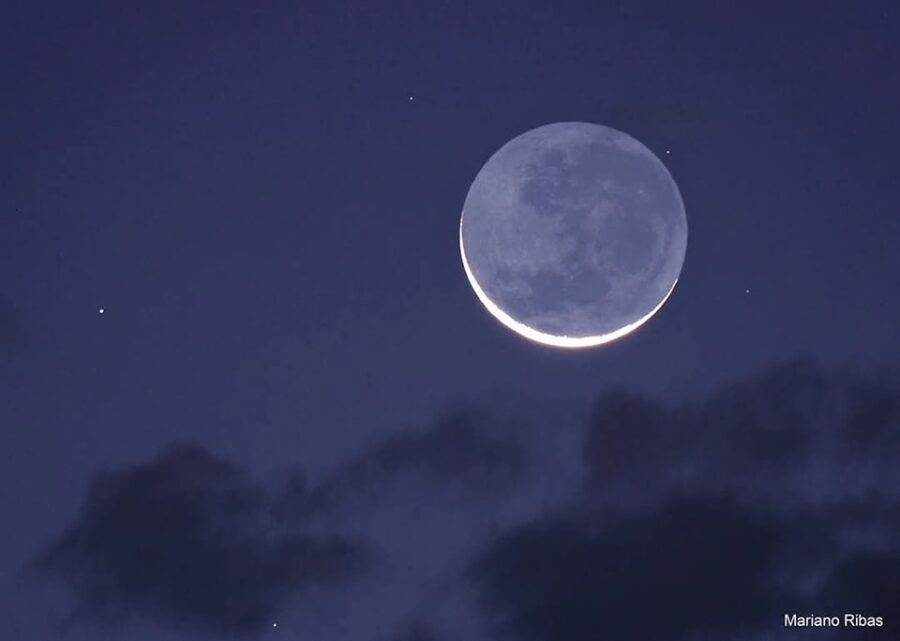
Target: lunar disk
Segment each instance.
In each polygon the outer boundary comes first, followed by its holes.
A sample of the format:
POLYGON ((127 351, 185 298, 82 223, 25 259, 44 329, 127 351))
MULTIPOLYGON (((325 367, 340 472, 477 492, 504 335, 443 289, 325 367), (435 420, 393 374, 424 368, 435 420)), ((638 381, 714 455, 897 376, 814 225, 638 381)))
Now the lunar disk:
POLYGON ((502 324, 528 339, 547 345, 570 348, 600 346, 635 330, 655 314, 670 296, 679 277, 687 245, 687 223, 682 198, 672 177, 663 164, 648 148, 627 134, 605 126, 579 122, 562 122, 539 127, 512 139, 491 156, 478 173, 466 196, 460 223, 460 251, 465 272, 479 300, 502 324))

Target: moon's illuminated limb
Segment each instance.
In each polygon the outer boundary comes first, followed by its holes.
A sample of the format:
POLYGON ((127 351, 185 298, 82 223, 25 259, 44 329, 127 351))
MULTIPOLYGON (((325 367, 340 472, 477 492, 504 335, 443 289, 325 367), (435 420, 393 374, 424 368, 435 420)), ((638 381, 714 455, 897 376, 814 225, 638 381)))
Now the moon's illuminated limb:
POLYGON ((469 281, 479 300, 490 313, 506 327, 526 338, 544 345, 569 349, 593 347, 603 345, 626 335, 638 328, 656 314, 669 298, 677 283, 677 278, 661 301, 647 314, 643 317, 612 332, 597 336, 574 337, 549 334, 536 330, 516 320, 504 311, 488 297, 479 284, 470 268, 466 257, 463 239, 462 219, 460 225, 459 240, 461 256, 464 269, 469 281))

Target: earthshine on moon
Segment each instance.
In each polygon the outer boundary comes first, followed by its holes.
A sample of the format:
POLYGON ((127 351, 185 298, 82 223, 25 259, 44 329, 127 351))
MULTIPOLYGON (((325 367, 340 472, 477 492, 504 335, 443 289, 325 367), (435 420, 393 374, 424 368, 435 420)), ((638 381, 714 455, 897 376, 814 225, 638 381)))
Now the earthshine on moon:
POLYGON ((479 171, 465 199, 460 225, 460 251, 465 272, 479 300, 502 324, 528 339, 550 346, 576 348, 602 345, 632 332, 653 316, 671 295, 679 276, 687 245, 687 221, 678 187, 661 161, 641 143, 621 131, 591 123, 563 122, 539 127, 516 137, 499 149, 479 171))

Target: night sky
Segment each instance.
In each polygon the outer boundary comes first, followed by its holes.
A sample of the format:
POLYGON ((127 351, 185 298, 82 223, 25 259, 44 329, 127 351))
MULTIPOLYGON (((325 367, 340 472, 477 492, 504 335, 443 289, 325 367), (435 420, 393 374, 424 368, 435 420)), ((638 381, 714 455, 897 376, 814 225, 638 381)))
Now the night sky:
POLYGON ((203 0, 167 7, 152 3, 5 3, 0 16, 0 637, 16 640, 314 639, 318 641, 655 641, 896 638, 900 627, 900 184, 900 11, 889 2, 699 3, 625 2, 214 3, 203 0), (541 347, 506 331, 478 304, 458 257, 458 218, 471 181, 494 150, 526 130, 556 121, 594 121, 634 135, 664 161, 682 191, 689 227, 687 256, 675 294, 647 325, 609 346, 579 352, 541 347), (882 616, 885 626, 874 630, 790 630, 782 626, 785 613, 882 616))

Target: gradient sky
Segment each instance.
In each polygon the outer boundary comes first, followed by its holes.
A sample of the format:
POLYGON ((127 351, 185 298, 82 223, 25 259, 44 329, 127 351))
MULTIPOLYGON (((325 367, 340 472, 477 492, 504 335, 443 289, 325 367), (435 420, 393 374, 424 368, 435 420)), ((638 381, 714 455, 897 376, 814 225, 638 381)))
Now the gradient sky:
MULTIPOLYGON (((820 413, 797 430, 853 441, 853 424, 899 431, 894 380, 880 368, 900 356, 900 12, 891 3, 8 3, 0 14, 0 625, 19 640, 53 639, 67 609, 53 590, 87 581, 82 569, 98 559, 67 546, 63 532, 79 523, 99 528, 98 541, 130 530, 91 521, 107 513, 86 492, 100 470, 110 470, 113 505, 168 497, 151 479, 186 488, 196 472, 200 503, 233 491, 285 528, 285 550, 305 550, 323 566, 310 567, 256 532, 261 567, 246 571, 271 589, 271 607, 254 609, 285 623, 260 631, 258 624, 215 618, 229 609, 152 600, 125 580, 117 613, 88 613, 64 637, 76 640, 264 636, 381 641, 499 637, 476 609, 461 603, 482 589, 514 610, 529 603, 500 579, 515 575, 518 528, 574 502, 635 508, 603 537, 631 539, 628 528, 641 527, 624 468, 619 478, 597 473, 595 399, 612 387, 660 409, 672 429, 726 419, 721 432, 755 444, 754 433, 770 434, 765 410, 746 419, 739 403, 777 405, 809 380, 820 381, 823 399, 876 390, 874 412, 834 427, 820 413), (665 161, 677 181, 689 218, 688 254, 678 287, 662 312, 627 338, 603 349, 565 353, 521 340, 497 324, 479 304, 464 277, 457 250, 459 215, 468 187, 487 157, 519 132, 557 120, 589 121, 623 129, 665 161), (449 498, 417 476, 500 475, 498 495, 449 498), (455 576, 446 598, 417 602, 421 577, 455 576), (426 514, 418 537, 413 507, 459 500, 459 519, 426 514), (360 487, 390 478, 384 498, 369 505, 360 487), (492 556, 487 540, 511 531, 511 552, 492 556), (265 559, 291 558, 294 570, 275 580, 265 559), (31 567, 50 564, 62 581, 33 581, 31 567), (510 437, 502 417, 521 417, 530 427, 510 437)), ((687 461, 737 457, 727 485, 744 497, 757 469, 761 485, 780 483, 774 449, 738 450, 696 432, 676 440, 696 447, 687 461)), ((582 620, 580 630, 552 630, 552 621, 511 622, 510 639, 599 638, 596 620, 582 620)), ((733 507, 677 503, 660 508, 662 524, 743 522, 721 516, 733 507)), ((831 459, 810 453, 809 474, 789 500, 820 507, 831 459)), ((649 426, 647 451, 654 453, 646 484, 673 482, 669 455, 649 426)), ((749 639, 774 604, 735 614, 722 639, 749 639)), ((886 464, 853 460, 859 479, 900 481, 886 464)), ((642 633, 642 639, 688 639, 708 612, 670 630, 642 633)), ((179 554, 202 548, 203 537, 169 540, 179 554)), ((854 509, 819 514, 828 530, 854 509)), ((876 512, 898 507, 894 494, 874 498, 876 512)), ((689 556, 669 539, 645 544, 689 556)), ((639 611, 654 595, 615 605, 639 611)), ((241 555, 226 545, 216 567, 241 555)), ((621 424, 659 424, 655 419, 623 418, 621 424)), ((124 557, 104 558, 109 573, 124 557)))

